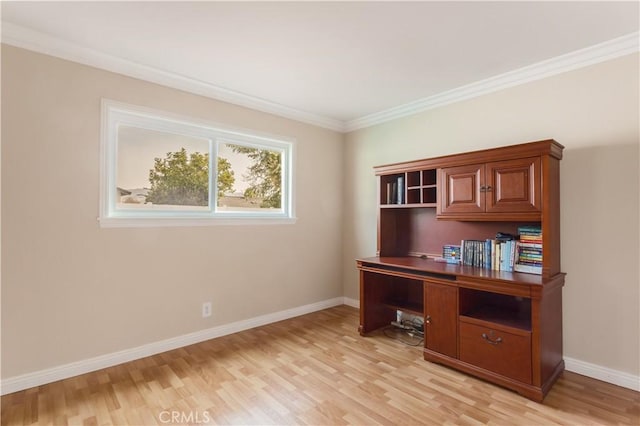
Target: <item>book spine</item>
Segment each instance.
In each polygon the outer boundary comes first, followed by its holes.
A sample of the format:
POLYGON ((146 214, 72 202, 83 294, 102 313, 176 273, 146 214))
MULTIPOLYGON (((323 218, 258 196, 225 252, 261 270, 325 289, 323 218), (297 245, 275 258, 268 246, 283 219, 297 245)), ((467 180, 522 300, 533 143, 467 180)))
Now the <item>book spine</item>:
POLYGON ((480 261, 480 253, 478 249, 478 242, 474 240, 473 243, 473 266, 475 266, 477 268, 480 261))
POLYGON ((397 204, 404 204, 404 195, 405 191, 404 184, 404 176, 399 176, 397 179, 397 204))
POLYGON ((514 265, 514 270, 517 272, 521 272, 534 274, 541 275, 542 273, 542 267, 540 266, 525 265, 525 264, 518 263, 514 265))
POLYGON ((489 239, 485 240, 485 257, 484 268, 489 269, 491 269, 491 241, 492 240, 489 239))
POLYGON ((466 240, 465 243, 465 257, 466 261, 465 264, 469 266, 472 266, 473 262, 473 258, 471 248, 472 248, 472 244, 471 240, 466 240))
POLYGON ((524 242, 520 242, 520 248, 523 250, 537 251, 541 251, 542 249, 542 244, 537 244, 524 242))
POLYGON ((397 199, 397 182, 393 182, 392 185, 391 197, 391 201, 390 204, 395 204, 397 199))
POLYGON ((496 240, 491 240, 491 269, 493 270, 497 270, 496 263, 496 240))
POLYGON ((512 272, 514 271, 514 267, 516 252, 516 241, 511 240, 510 243, 510 247, 509 266, 509 271, 512 272))
POLYGON ((475 248, 475 242, 474 240, 470 240, 469 242, 470 246, 470 266, 474 266, 474 268, 476 263, 475 248))

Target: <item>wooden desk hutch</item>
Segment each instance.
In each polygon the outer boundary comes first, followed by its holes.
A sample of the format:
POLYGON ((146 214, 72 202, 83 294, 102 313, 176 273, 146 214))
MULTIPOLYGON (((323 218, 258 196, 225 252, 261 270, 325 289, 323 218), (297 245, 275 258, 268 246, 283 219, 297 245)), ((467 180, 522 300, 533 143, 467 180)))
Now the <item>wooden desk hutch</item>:
POLYGON ((552 139, 504 147, 375 167, 378 183, 378 238, 377 257, 357 259, 360 276, 360 334, 364 335, 387 325, 396 318, 396 310, 424 317, 424 359, 451 367, 513 390, 535 401, 541 401, 564 369, 562 353, 562 290, 565 275, 560 268, 559 168, 563 147, 552 139), (436 262, 433 257, 441 256, 444 244, 459 244, 462 239, 493 239, 498 231, 517 235, 518 226, 535 225, 542 228, 543 256, 541 275, 500 271, 436 262), (387 193, 399 177, 404 183, 399 197, 387 193))

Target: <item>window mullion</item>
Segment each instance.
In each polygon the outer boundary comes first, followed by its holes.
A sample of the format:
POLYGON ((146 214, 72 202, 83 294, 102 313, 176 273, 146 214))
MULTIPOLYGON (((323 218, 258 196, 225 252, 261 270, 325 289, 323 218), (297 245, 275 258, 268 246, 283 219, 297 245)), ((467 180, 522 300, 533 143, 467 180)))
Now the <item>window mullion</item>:
POLYGON ((210 213, 213 217, 217 215, 218 185, 218 169, 218 150, 219 142, 217 137, 212 136, 210 140, 210 176, 209 183, 210 181, 209 199, 210 213))

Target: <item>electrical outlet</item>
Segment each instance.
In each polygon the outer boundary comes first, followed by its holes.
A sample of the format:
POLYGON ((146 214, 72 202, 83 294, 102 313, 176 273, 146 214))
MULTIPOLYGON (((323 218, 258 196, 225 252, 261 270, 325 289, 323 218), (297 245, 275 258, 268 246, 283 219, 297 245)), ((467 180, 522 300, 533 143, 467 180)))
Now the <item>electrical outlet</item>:
POLYGON ((212 306, 211 302, 206 302, 202 304, 202 316, 203 318, 210 317, 212 314, 212 306))

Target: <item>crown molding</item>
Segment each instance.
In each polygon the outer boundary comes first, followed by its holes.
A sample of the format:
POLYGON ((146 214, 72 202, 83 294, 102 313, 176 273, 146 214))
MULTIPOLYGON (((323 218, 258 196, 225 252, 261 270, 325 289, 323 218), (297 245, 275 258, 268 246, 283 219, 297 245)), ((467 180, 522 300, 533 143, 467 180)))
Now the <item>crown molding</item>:
POLYGON ((368 127, 446 105, 548 77, 634 53, 639 51, 640 45, 640 32, 636 32, 547 60, 543 61, 480 81, 372 114, 346 122, 344 132, 348 132, 368 127))
POLYGON ((8 22, 2 22, 2 43, 30 50, 139 79, 252 109, 291 119, 340 132, 344 132, 344 125, 342 121, 306 112, 221 87, 182 75, 170 72, 124 59, 81 46, 25 27, 8 22))
POLYGON ((435 108, 559 74, 637 52, 640 48, 640 33, 636 32, 592 46, 444 92, 345 122, 295 109, 262 99, 213 85, 202 81, 109 55, 8 22, 2 22, 2 42, 14 46, 61 58, 207 97, 302 122, 340 132, 348 132, 372 126, 435 108))

